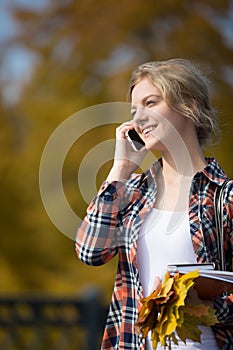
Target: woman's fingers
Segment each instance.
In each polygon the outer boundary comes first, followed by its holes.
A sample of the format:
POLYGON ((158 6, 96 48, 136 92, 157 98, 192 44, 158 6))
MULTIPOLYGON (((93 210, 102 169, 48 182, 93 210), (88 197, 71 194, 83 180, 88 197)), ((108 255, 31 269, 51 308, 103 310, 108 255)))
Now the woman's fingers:
POLYGON ((161 281, 160 277, 156 276, 154 279, 154 281, 153 288, 151 289, 156 290, 158 288, 161 283, 161 281))
POLYGON ((118 127, 117 126, 116 133, 116 137, 118 140, 118 138, 122 139, 126 138, 125 134, 127 130, 133 129, 133 122, 131 121, 127 121, 129 122, 126 122, 122 124, 118 127))
POLYGON ((134 171, 141 163, 144 158, 147 151, 144 149, 138 152, 133 150, 132 147, 126 137, 126 132, 134 127, 133 122, 134 121, 127 121, 119 126, 116 130, 116 138, 115 153, 114 160, 121 164, 122 165, 129 166, 132 171, 134 171))

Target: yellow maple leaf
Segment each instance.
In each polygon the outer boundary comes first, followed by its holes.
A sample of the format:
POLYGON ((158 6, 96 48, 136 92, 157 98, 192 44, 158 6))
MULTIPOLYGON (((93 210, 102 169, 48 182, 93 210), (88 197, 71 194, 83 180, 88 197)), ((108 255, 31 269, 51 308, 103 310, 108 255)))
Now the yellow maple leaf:
POLYGON ((141 332, 143 337, 146 337, 149 331, 151 331, 153 348, 156 349, 159 342, 165 347, 171 348, 171 343, 178 344, 175 334, 176 331, 181 340, 185 343, 186 339, 192 339, 195 341, 200 341, 200 336, 201 332, 198 328, 199 324, 210 326, 216 322, 215 310, 202 305, 186 305, 185 303, 188 291, 194 285, 194 281, 199 275, 198 269, 185 274, 180 274, 178 273, 172 276, 167 272, 162 282, 155 291, 145 298, 141 299, 142 307, 139 312, 137 323, 138 331, 141 332))

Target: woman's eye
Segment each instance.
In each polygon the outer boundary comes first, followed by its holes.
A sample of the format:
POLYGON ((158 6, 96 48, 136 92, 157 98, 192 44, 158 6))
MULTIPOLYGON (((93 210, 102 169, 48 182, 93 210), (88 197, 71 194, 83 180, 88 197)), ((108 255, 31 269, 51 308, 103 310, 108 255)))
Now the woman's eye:
POLYGON ((151 106, 155 104, 156 102, 153 100, 149 100, 147 101, 146 102, 146 106, 151 106))

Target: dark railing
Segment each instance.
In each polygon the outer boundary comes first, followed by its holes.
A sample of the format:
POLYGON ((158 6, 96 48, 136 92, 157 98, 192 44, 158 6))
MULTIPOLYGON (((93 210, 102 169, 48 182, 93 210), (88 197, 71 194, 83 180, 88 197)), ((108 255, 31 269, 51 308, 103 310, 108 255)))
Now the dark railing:
POLYGON ((100 294, 95 289, 80 298, 70 297, 60 297, 48 295, 38 295, 0 296, 0 349, 9 350, 94 350, 99 350, 106 314, 106 308, 101 304, 100 294))

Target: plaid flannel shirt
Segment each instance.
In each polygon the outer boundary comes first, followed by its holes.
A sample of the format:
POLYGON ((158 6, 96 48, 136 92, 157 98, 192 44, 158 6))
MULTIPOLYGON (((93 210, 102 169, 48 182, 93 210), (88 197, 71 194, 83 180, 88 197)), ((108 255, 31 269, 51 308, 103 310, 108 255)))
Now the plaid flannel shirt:
MULTIPOLYGON (((143 291, 139 277, 137 262, 137 241, 141 225, 145 217, 153 207, 156 197, 156 173, 161 164, 158 160, 149 170, 142 174, 134 174, 125 183, 116 181, 109 183, 104 181, 98 193, 88 207, 86 216, 77 231, 76 244, 76 251, 79 257, 84 263, 97 266, 106 263, 118 253, 118 265, 112 298, 104 333, 101 350, 131 350, 136 349, 141 350, 145 348, 145 340, 136 332, 135 328, 138 312, 139 301, 143 296, 143 291)), ((189 208, 190 232, 197 262, 214 262, 216 267, 219 268, 219 259, 216 241, 216 228, 213 201, 216 186, 221 185, 227 177, 215 159, 207 159, 208 165, 201 171, 196 173, 193 178, 190 191, 189 208)), ((214 299, 214 305, 219 323, 213 328, 221 349, 229 350, 233 348, 233 303, 230 296, 226 298, 220 296, 214 299)), ((232 271, 233 231, 233 182, 229 182, 224 194, 224 245, 227 270, 232 271)))

